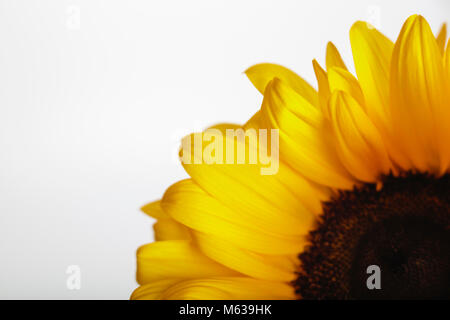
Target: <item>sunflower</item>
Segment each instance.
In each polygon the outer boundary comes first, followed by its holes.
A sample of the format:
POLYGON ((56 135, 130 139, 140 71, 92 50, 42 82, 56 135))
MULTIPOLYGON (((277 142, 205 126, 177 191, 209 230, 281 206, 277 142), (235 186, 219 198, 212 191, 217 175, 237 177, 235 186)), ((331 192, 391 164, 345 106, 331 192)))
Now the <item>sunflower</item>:
MULTIPOLYGON (((137 280, 140 285, 132 294, 132 299, 293 299, 450 298, 450 72, 450 45, 444 50, 447 39, 445 24, 436 38, 423 16, 415 15, 407 18, 395 44, 366 22, 356 22, 349 31, 356 75, 351 74, 333 43, 327 45, 325 70, 314 59, 313 66, 318 84, 318 91, 292 71, 276 64, 259 64, 248 69, 245 74, 264 96, 260 110, 244 125, 220 124, 212 128, 221 132, 231 129, 277 130, 279 141, 279 160, 276 174, 261 174, 262 163, 227 164, 222 161, 195 161, 208 146, 191 143, 199 137, 196 133, 184 138, 182 158, 188 152, 195 162, 183 161, 183 165, 190 177, 169 187, 162 199, 144 206, 141 210, 157 220, 154 226, 155 242, 139 247, 137 254, 137 280), (381 276, 381 287, 368 287, 369 269, 376 266, 381 276)), ((236 149, 242 147, 249 151, 263 148, 251 139, 237 141, 236 149)), ((229 138, 223 135, 220 146, 225 145, 229 138)))

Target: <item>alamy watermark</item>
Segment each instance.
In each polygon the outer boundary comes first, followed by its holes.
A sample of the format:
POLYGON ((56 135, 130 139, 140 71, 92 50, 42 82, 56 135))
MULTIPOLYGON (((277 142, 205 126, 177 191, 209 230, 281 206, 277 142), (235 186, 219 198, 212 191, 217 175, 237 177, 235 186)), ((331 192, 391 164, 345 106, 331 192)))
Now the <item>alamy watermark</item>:
POLYGON ((369 5, 367 8, 367 24, 368 28, 372 29, 373 28, 380 29, 381 25, 381 7, 377 5, 369 5))
POLYGON ((379 266, 375 265, 371 265, 367 267, 366 272, 366 273, 371 275, 367 278, 366 285, 369 290, 373 290, 375 289, 380 290, 381 288, 381 270, 379 266))
POLYGON ((225 131, 213 128, 211 128, 199 133, 195 133, 186 137, 182 141, 182 146, 180 154, 180 159, 183 164, 208 164, 231 165, 240 165, 245 164, 260 166, 260 175, 273 175, 277 173, 279 169, 279 134, 278 129, 273 129, 269 130, 265 129, 226 129, 225 131))
POLYGON ((81 27, 81 11, 80 6, 76 5, 70 5, 66 7, 66 28, 70 30, 79 30, 81 27))
POLYGON ((66 280, 66 286, 68 290, 80 290, 81 288, 81 270, 80 266, 76 265, 69 265, 66 270, 66 274, 68 274, 68 276, 66 280))

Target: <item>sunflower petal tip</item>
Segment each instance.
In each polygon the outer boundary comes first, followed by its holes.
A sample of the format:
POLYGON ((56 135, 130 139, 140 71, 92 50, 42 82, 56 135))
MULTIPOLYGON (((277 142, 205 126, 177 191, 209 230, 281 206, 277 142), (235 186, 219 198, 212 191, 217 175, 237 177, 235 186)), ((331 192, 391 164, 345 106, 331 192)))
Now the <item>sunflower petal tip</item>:
POLYGON ((372 29, 373 27, 369 22, 361 21, 363 20, 359 20, 355 22, 350 29, 350 34, 351 34, 360 30, 365 30, 372 29))
POLYGON ((246 77, 249 77, 249 73, 251 73, 255 66, 254 64, 253 66, 251 66, 245 69, 242 73, 246 75, 248 76, 246 77))
POLYGON ((148 214, 150 208, 152 204, 153 203, 148 203, 146 204, 141 206, 139 209, 141 212, 148 214))
POLYGON ((140 206, 140 211, 153 218, 157 219, 164 216, 164 214, 161 207, 161 200, 157 200, 146 204, 141 207, 140 206))
POLYGON ((313 59, 312 61, 312 65, 315 73, 317 74, 317 71, 321 69, 322 69, 320 65, 316 59, 313 59))
POLYGON ((326 48, 327 56, 331 53, 329 52, 336 52, 338 51, 337 48, 332 41, 328 41, 327 44, 326 48))
POLYGON ((410 24, 414 25, 414 24, 418 23, 420 24, 424 22, 427 23, 426 19, 421 15, 419 14, 412 14, 414 15, 409 16, 407 20, 405 21, 405 25, 410 24))
POLYGON ((443 53, 444 55, 446 45, 447 37, 447 24, 445 21, 441 26, 441 27, 436 37, 436 40, 440 49, 442 55, 443 53))
POLYGON ((266 63, 258 63, 249 67, 243 71, 243 75, 244 74, 253 82, 252 78, 256 77, 261 70, 262 67, 263 69, 265 65, 269 65, 266 63))

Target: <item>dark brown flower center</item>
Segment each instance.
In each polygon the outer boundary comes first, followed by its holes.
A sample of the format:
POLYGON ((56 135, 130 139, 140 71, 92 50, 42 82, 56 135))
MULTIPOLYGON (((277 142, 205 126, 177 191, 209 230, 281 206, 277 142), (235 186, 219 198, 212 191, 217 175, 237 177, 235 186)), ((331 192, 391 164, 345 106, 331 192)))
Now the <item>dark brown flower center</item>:
POLYGON ((342 192, 332 200, 324 205, 324 212, 316 229, 310 233, 310 245, 299 256, 302 265, 294 285, 299 296, 306 299, 450 299, 450 174, 437 178, 422 174, 414 174, 408 173, 401 177, 386 176, 383 180, 383 188, 377 192, 375 185, 368 185, 349 191, 342 192))

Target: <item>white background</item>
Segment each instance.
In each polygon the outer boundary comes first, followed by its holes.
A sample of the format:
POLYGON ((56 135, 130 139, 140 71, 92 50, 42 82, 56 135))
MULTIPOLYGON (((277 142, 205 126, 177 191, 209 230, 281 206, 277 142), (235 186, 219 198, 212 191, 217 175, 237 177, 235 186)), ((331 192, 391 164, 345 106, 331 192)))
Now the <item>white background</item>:
POLYGON ((326 44, 329 39, 337 45, 348 65, 352 65, 348 32, 354 20, 370 20, 392 39, 396 38, 404 20, 412 13, 422 13, 435 31, 450 17, 450 1, 380 1, 266 1, 157 0, 147 1, 50 0, 42 1, 0 0, 0 298, 47 299, 127 299, 135 286, 135 252, 137 247, 152 240, 151 220, 139 211, 140 206, 160 197, 168 185, 186 176, 175 157, 180 136, 218 122, 245 122, 259 107, 262 98, 241 72, 257 62, 276 62, 292 68, 315 85, 311 61, 315 57, 323 64, 326 44), (66 269, 69 265, 79 265, 81 269, 81 290, 68 290, 66 269))

